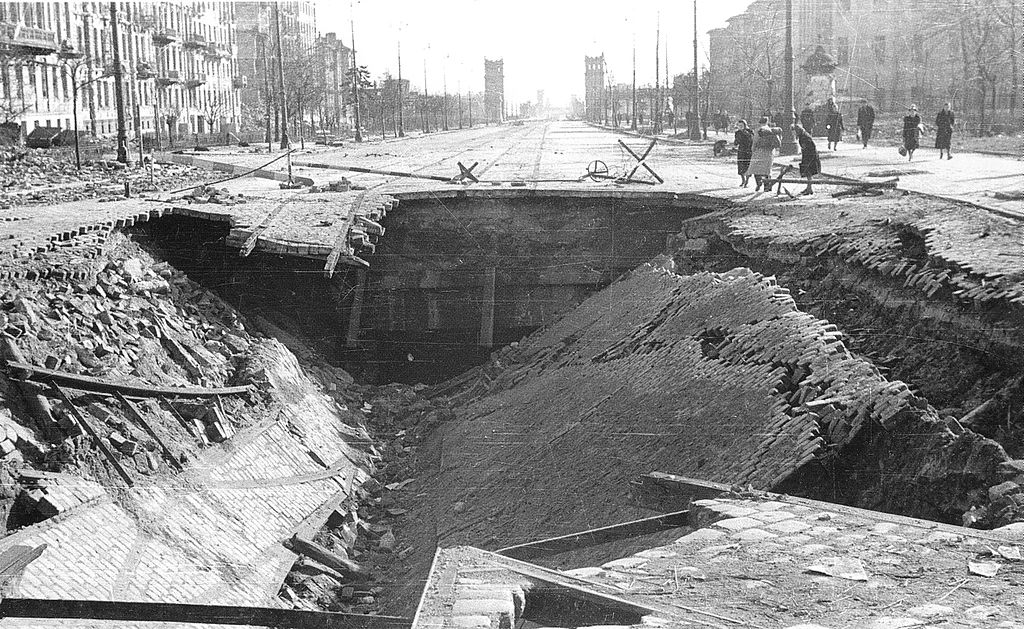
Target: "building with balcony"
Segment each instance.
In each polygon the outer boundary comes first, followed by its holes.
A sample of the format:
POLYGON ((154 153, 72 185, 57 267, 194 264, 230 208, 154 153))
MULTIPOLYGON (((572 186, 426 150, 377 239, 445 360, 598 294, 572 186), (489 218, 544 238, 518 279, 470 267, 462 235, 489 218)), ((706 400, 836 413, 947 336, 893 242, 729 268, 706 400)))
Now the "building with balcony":
MULTIPOLYGON (((277 76, 273 61, 276 57, 277 44, 275 19, 279 20, 285 59, 286 73, 296 65, 304 67, 317 62, 317 35, 315 5, 310 1, 285 0, 280 2, 233 2, 236 19, 235 30, 237 42, 237 76, 246 78, 247 87, 240 91, 243 128, 247 130, 263 130, 269 110, 272 119, 277 120, 279 115, 277 76)), ((339 75, 340 80, 344 80, 343 70, 339 75)), ((331 72, 330 67, 323 72, 331 72)))
MULTIPOLYGON (((120 32, 120 53, 123 70, 128 136, 158 134, 164 142, 200 133, 237 130, 239 115, 238 91, 233 84, 237 73, 234 2, 115 2, 120 32), (189 77, 202 77, 202 84, 187 87, 189 77), (217 55, 203 54, 216 47, 217 55)), ((112 58, 110 2, 64 2, 60 3, 0 2, 0 101, 26 134, 36 126, 72 127, 73 91, 77 90, 79 128, 99 136, 116 134, 113 72, 108 71, 112 58)))

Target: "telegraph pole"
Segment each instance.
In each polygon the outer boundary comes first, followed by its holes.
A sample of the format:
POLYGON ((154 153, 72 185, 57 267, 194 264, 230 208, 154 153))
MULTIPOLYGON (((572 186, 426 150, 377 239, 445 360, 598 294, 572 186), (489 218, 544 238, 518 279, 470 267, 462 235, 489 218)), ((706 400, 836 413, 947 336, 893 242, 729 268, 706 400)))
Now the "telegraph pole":
POLYGON ((634 40, 633 50, 632 99, 631 131, 637 131, 637 103, 636 80, 636 51, 635 42, 634 40))
POLYGON ((446 79, 446 64, 443 68, 443 107, 442 111, 443 119, 443 131, 449 131, 448 120, 448 97, 446 79))
POLYGON ((423 107, 424 117, 424 133, 429 133, 429 95, 427 85, 427 67, 426 58, 424 58, 424 103, 423 107))
POLYGON ((353 75, 352 79, 355 127, 354 142, 362 142, 360 112, 359 88, 360 78, 359 68, 356 61, 356 47, 354 37, 354 17, 350 21, 350 34, 352 45, 352 65, 353 75))
POLYGON ((659 12, 656 30, 655 88, 654 93, 655 102, 652 113, 653 123, 653 134, 657 134, 661 132, 661 102, 660 65, 660 60, 659 56, 660 48, 660 14, 659 12))
POLYGON ((112 47, 114 70, 114 85, 117 126, 117 161, 121 163, 127 163, 128 159, 126 146, 127 140, 125 122, 125 106, 123 86, 123 70, 121 66, 120 43, 120 31, 117 7, 116 3, 111 2, 109 7, 111 19, 112 33, 112 47))
POLYGON ((278 3, 273 3, 273 12, 275 23, 275 29, 277 41, 277 61, 278 79, 280 92, 279 95, 281 110, 281 149, 286 149, 290 148, 290 142, 287 129, 287 106, 283 70, 283 50, 280 25, 280 16, 278 3))
POLYGON ((403 107, 402 86, 401 63, 400 40, 398 43, 398 124, 397 137, 404 137, 404 116, 403 107))
POLYGON ((782 145, 780 149, 780 155, 796 155, 798 150, 792 126, 796 118, 793 89, 793 69, 794 61, 792 36, 792 0, 786 0, 786 23, 784 57, 785 71, 783 101, 782 145))
POLYGON ((691 140, 701 140, 700 128, 699 99, 699 78, 698 55, 697 2, 698 1, 694 0, 694 28, 693 51, 694 66, 693 73, 694 76, 692 96, 693 102, 693 114, 691 118, 691 127, 689 131, 689 136, 691 140))

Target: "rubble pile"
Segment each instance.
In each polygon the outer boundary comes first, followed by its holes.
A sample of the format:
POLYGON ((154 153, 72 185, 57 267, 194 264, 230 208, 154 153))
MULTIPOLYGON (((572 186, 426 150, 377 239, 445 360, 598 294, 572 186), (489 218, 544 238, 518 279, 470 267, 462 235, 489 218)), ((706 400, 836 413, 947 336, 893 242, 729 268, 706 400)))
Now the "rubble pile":
POLYGON ((190 204, 201 204, 210 203, 226 205, 233 205, 245 203, 247 198, 242 194, 231 194, 227 188, 217 188, 213 186, 207 185, 196 188, 182 197, 175 199, 190 204))
MULTIPOLYGON (((46 369, 113 382, 157 386, 224 387, 239 370, 253 340, 232 308, 163 262, 156 262, 123 234, 114 231, 108 238, 104 255, 82 260, 78 278, 51 275, 46 279, 10 281, 0 285, 0 330, 5 338, 7 357, 46 369)), ((0 396, 10 408, 0 407, 0 468, 21 479, 34 468, 47 472, 73 473, 117 486, 121 482, 111 473, 110 461, 100 457, 87 429, 91 428, 130 478, 139 478, 180 468, 195 449, 228 439, 238 428, 254 421, 257 413, 250 399, 236 395, 204 400, 158 399, 130 402, 99 394, 72 394, 72 409, 50 391, 28 382, 6 381, 0 396)), ((48 503, 32 492, 56 481, 46 475, 35 477, 31 484, 17 483, 8 503, 21 493, 29 496, 11 524, 17 526, 61 512, 62 497, 48 503)), ((64 261, 59 250, 36 256, 40 265, 51 255, 57 263, 64 261)))
POLYGON ((64 150, 9 148, 0 150, 0 211, 14 206, 52 204, 90 199, 111 199, 123 197, 126 181, 134 193, 180 187, 184 183, 200 182, 210 177, 208 172, 198 168, 173 164, 156 164, 149 162, 144 168, 130 167, 112 160, 99 160, 83 161, 81 170, 76 170, 73 152, 64 150))

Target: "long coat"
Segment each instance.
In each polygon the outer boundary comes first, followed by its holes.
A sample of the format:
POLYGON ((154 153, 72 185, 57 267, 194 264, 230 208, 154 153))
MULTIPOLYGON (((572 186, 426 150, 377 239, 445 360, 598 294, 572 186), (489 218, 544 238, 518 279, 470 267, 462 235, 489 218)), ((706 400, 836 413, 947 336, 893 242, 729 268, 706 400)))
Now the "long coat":
POLYGON ((921 120, 919 115, 915 113, 904 117, 903 122, 903 135, 904 147, 908 150, 916 150, 919 146, 921 120))
POLYGON ((753 131, 749 129, 740 129, 735 132, 734 143, 737 148, 737 166, 739 175, 745 175, 749 167, 752 155, 754 136, 753 131))
POLYGON ((774 151, 778 144, 778 140, 773 141, 771 136, 781 136, 781 128, 775 127, 762 126, 756 131, 753 146, 753 151, 749 167, 745 174, 748 175, 760 175, 767 176, 771 174, 771 170, 773 163, 774 151))
POLYGON ((830 142, 839 142, 842 138, 842 132, 844 129, 842 114, 837 111, 829 114, 827 118, 828 140, 830 142))
POLYGON ((873 126, 875 118, 875 112, 873 107, 869 104, 865 104, 859 108, 858 113, 857 125, 862 129, 866 128, 870 128, 873 126))
POLYGON ((951 146, 951 139, 955 120, 954 113, 950 110, 940 110, 937 115, 935 124, 936 128, 935 148, 948 150, 951 146))
POLYGON ((799 166, 801 177, 809 177, 821 173, 821 165, 814 141, 809 135, 799 135, 798 140, 801 152, 801 160, 799 166))

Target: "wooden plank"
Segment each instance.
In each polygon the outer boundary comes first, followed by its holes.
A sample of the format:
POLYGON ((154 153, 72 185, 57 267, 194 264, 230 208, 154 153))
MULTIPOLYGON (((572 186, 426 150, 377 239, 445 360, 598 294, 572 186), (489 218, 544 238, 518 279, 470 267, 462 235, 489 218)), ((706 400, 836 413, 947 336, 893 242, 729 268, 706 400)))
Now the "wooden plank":
POLYGON ((354 221, 354 217, 361 208, 368 191, 362 191, 355 199, 351 209, 345 219, 345 225, 334 246, 329 254, 325 264, 324 270, 325 276, 329 278, 333 277, 334 272, 342 253, 347 253, 351 255, 352 249, 349 243, 349 234, 350 228, 354 221))
POLYGON ((366 579, 368 573, 367 569, 361 566, 356 562, 341 556, 314 542, 297 534, 285 542, 285 546, 297 553, 304 555, 350 578, 366 579))
POLYGON ((51 381, 50 386, 55 392, 65 403, 70 411, 107 459, 118 474, 130 488, 135 483, 120 463, 113 453, 66 393, 59 385, 51 381))
POLYGON ((6 583, 18 575, 32 562, 44 553, 47 547, 46 542, 35 547, 20 545, 13 546, 0 553, 0 584, 6 583))
POLYGON ((154 440, 161 449, 165 457, 171 465, 180 471, 183 467, 178 459, 160 438, 133 403, 127 399, 119 392, 115 392, 115 396, 121 404, 127 408, 129 412, 135 419, 154 440))
POLYGON ((184 418, 167 398, 163 396, 159 396, 158 399, 169 411, 172 415, 186 431, 190 435, 206 443, 206 440, 201 436, 197 434, 195 426, 189 422, 184 418))
POLYGON ((267 627, 289 627, 307 629, 405 629, 411 627, 411 619, 402 617, 369 615, 276 608, 153 602, 50 599, 4 598, 0 603, 0 617, 51 619, 82 619, 146 623, 150 622, 227 625, 245 625, 267 627))
POLYGON ((495 267, 487 267, 484 271, 482 286, 481 311, 481 324, 479 338, 479 345, 485 348, 489 348, 493 346, 493 338, 495 314, 495 301, 496 271, 495 267))
POLYGON ((293 165, 305 167, 336 170, 379 175, 421 179, 446 182, 451 182, 453 178, 449 177, 430 175, 425 175, 403 171, 392 171, 352 166, 336 165, 308 162, 293 161, 293 165))
POLYGON ((94 377, 68 373, 44 368, 18 361, 8 361, 8 367, 18 378, 48 384, 57 384, 79 390, 101 393, 113 394, 119 392, 126 396, 146 398, 163 396, 182 397, 213 397, 219 395, 225 395, 250 393, 251 385, 216 388, 180 387, 159 387, 147 385, 125 384, 113 382, 94 377))
POLYGON ((251 233, 241 247, 239 254, 242 257, 247 257, 255 248, 258 238, 269 228, 280 213, 285 209, 287 205, 294 197, 294 195, 284 200, 280 201, 276 207, 264 217, 258 225, 254 227, 251 233))
POLYGON ((687 526, 689 522, 689 509, 636 520, 508 547, 494 551, 499 554, 521 560, 526 560, 538 557, 552 555, 628 538, 637 537, 665 530, 687 526))

